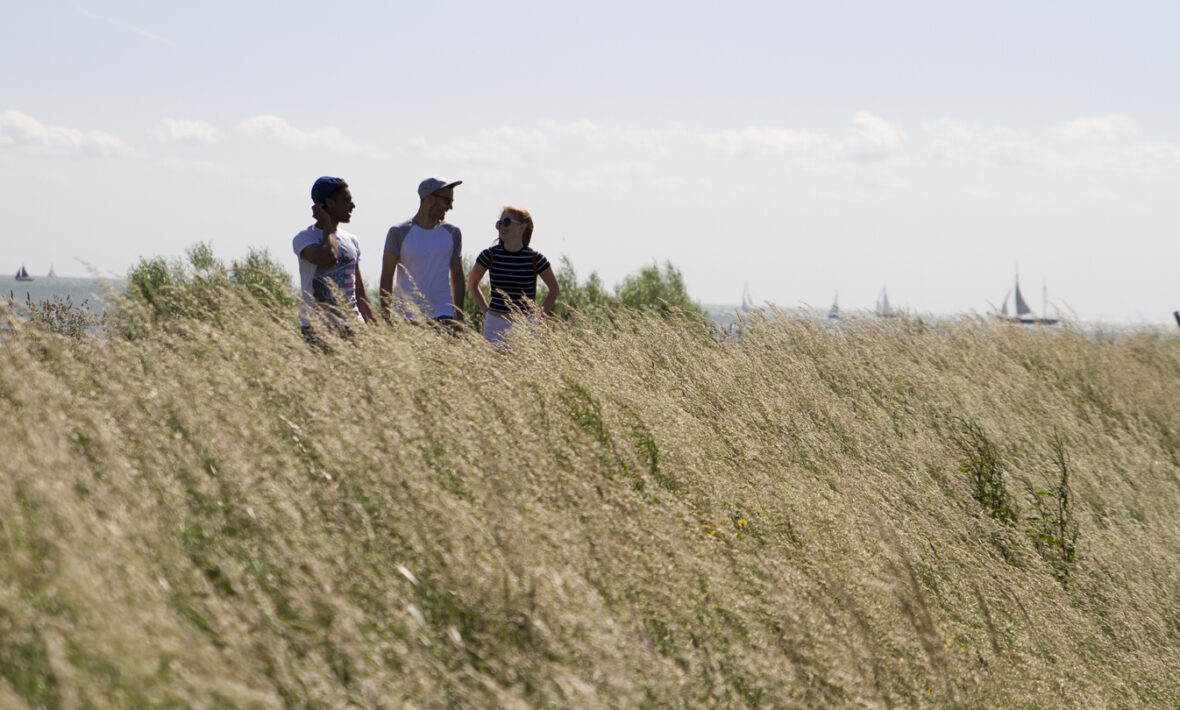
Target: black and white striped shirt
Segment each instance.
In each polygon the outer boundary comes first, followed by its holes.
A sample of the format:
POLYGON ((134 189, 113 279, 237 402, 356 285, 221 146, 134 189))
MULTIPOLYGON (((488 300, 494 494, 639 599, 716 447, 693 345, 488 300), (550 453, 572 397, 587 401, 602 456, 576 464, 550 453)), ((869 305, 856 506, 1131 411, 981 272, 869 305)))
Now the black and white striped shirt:
POLYGON ((489 306, 490 311, 503 314, 511 313, 512 307, 528 311, 536 300, 536 280, 538 275, 551 267, 544 256, 528 247, 524 247, 515 253, 507 250, 498 243, 481 252, 477 258, 476 263, 488 270, 492 296, 489 306), (509 300, 505 302, 504 293, 508 295, 509 300))

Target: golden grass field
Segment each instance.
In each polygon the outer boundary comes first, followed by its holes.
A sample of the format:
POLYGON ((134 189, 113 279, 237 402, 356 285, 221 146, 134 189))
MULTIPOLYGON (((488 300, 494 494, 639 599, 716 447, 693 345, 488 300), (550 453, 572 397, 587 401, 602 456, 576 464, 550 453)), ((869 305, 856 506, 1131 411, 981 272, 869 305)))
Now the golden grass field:
POLYGON ((932 324, 912 319, 849 321, 839 330, 779 315, 745 321, 737 337, 719 337, 702 322, 633 313, 545 324, 500 354, 474 335, 452 338, 406 325, 365 328, 324 355, 306 346, 291 319, 226 297, 213 314, 162 321, 133 338, 56 336, 0 313, 0 504, 0 708, 208 707, 213 708, 1178 707, 1180 692, 1180 340, 1167 332, 1098 339, 1065 329, 1040 331, 970 319, 932 324))

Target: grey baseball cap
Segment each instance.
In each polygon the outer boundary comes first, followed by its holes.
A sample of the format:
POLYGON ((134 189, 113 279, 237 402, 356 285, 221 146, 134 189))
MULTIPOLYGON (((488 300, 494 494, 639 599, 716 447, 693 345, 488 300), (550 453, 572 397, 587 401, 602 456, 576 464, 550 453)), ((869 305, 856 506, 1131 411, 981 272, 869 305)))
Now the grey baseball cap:
POLYGON ((418 185, 418 196, 422 199, 440 190, 462 184, 462 180, 458 181, 449 182, 439 178, 432 177, 424 180, 418 185))

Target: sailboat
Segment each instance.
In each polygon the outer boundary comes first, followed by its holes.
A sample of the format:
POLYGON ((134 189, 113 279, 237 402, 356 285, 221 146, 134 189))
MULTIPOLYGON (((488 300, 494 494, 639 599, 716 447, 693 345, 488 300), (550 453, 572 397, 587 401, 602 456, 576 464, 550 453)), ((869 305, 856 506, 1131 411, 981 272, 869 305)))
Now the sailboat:
POLYGON ((878 317, 886 318, 894 316, 895 314, 889 302, 885 286, 883 286, 875 307, 875 312, 878 317))
POLYGON ((51 266, 47 275, 47 278, 56 278, 56 276, 54 268, 51 262, 51 266))
POLYGON ((827 317, 831 320, 840 320, 840 313, 838 305, 838 291, 834 295, 833 303, 829 310, 827 317))
POLYGON ((17 281, 32 281, 33 279, 28 273, 23 264, 18 270, 15 276, 17 281))
POLYGON ((1008 292, 1002 304, 999 315, 1002 319, 1028 324, 1037 324, 1050 325, 1058 323, 1058 318, 1048 317, 1047 286, 1043 288, 1043 307, 1042 316, 1037 318, 1021 292, 1018 273, 1017 272, 1013 289, 1008 292), (1008 308, 1008 300, 1014 295, 1015 315, 1009 315, 1008 308))
POLYGON ((757 309, 754 300, 750 294, 749 283, 746 282, 742 293, 741 310, 744 311, 751 311, 757 309))

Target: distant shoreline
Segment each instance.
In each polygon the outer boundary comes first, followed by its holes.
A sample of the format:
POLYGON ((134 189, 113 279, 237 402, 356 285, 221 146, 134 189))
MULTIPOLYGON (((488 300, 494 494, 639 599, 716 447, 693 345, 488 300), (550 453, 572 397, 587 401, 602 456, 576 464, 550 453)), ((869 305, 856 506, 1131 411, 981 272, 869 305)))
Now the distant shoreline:
POLYGON ((0 297, 22 303, 28 300, 35 302, 52 301, 55 297, 64 301, 68 297, 72 304, 79 306, 85 302, 88 310, 100 315, 105 309, 105 300, 108 288, 121 288, 118 281, 111 279, 68 277, 35 277, 30 281, 19 281, 13 276, 0 276, 0 297))
MULTIPOLYGON (((19 281, 13 276, 0 276, 0 298, 10 298, 20 304, 30 299, 35 302, 52 301, 55 297, 62 300, 68 298, 76 306, 86 303, 88 310, 100 315, 105 311, 107 288, 122 290, 122 280, 113 278, 57 277, 35 277, 30 281, 19 281)), ((1109 334, 1126 334, 1153 330, 1162 333, 1174 332, 1168 322, 1126 323, 1067 321, 1062 324, 1090 335, 1109 334)), ((712 304, 701 304, 711 322, 724 327, 734 325, 739 315, 745 317, 759 312, 770 313, 770 308, 743 311, 739 304, 712 304)), ((986 319, 986 314, 977 313, 951 314, 924 314, 902 314, 907 317, 935 322, 950 319, 978 317, 986 319)), ((826 322, 826 317, 821 310, 801 308, 781 308, 784 313, 826 322)), ((851 310, 844 314, 849 321, 873 320, 877 317, 869 310, 851 310)))

